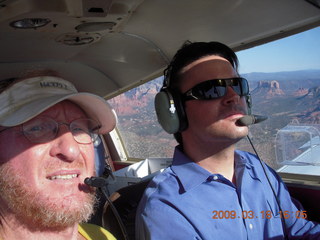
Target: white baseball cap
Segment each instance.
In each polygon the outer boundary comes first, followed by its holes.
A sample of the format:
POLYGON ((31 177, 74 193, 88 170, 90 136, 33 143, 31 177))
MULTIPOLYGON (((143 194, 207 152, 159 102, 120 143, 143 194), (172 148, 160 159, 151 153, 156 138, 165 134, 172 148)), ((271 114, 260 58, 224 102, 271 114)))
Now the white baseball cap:
POLYGON ((0 95, 0 101, 1 105, 0 110, 0 126, 11 127, 21 124, 33 118, 52 106, 64 100, 70 100, 79 106, 86 113, 88 117, 96 120, 102 125, 99 133, 103 134, 112 131, 116 124, 117 119, 115 111, 110 106, 102 97, 90 93, 82 92, 78 92, 73 84, 61 78, 50 76, 40 76, 22 80, 14 84, 5 90, 0 95))

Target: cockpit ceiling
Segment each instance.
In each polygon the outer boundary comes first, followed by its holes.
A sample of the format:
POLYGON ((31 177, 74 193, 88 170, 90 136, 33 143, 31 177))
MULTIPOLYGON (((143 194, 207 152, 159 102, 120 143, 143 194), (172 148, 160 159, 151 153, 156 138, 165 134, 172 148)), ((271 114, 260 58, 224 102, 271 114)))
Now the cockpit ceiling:
POLYGON ((91 91, 108 98, 160 75, 175 52, 186 40, 197 41, 220 41, 227 44, 236 50, 243 49, 298 32, 320 25, 320 8, 304 0, 173 0, 57 0, 53 1, 33 0, 0 0, 0 78, 15 77, 21 76, 30 66, 37 69, 46 68, 53 68, 75 82, 78 88, 82 90, 91 91))

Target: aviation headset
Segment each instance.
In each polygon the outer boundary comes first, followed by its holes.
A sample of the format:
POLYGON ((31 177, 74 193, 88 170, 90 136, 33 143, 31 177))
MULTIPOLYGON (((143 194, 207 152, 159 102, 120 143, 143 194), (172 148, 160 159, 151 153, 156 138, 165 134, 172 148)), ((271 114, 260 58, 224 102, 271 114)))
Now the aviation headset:
POLYGON ((172 134, 183 131, 188 127, 188 122, 184 107, 184 103, 181 98, 180 93, 176 90, 172 89, 169 85, 170 75, 170 65, 165 71, 165 76, 162 88, 155 98, 155 108, 158 121, 162 127, 167 133, 172 134))
MULTIPOLYGON (((171 75, 171 70, 172 68, 171 63, 164 72, 164 77, 163 86, 157 94, 155 98, 155 108, 158 121, 162 127, 166 132, 170 134, 174 134, 186 130, 188 126, 188 121, 186 113, 184 107, 184 102, 178 90, 173 89, 170 85, 171 75)), ((252 105, 251 94, 245 96, 248 110, 248 114, 251 114, 251 109, 252 105)))

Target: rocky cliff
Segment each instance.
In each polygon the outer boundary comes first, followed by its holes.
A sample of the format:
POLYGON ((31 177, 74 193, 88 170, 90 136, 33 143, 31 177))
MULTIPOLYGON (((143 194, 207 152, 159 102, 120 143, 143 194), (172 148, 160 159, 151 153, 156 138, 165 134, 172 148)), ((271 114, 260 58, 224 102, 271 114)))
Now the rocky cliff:
POLYGON ((259 80, 257 87, 252 91, 251 92, 252 95, 256 95, 265 96, 265 98, 271 98, 277 96, 281 96, 285 95, 284 91, 280 88, 280 86, 279 82, 274 80, 270 81, 265 81, 261 80, 260 82, 259 80))

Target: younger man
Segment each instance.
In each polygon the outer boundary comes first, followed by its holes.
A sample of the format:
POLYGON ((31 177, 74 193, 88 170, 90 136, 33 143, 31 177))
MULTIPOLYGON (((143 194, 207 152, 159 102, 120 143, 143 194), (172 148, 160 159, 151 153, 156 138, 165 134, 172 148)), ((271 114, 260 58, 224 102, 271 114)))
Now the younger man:
POLYGON ((232 50, 223 44, 216 42, 198 42, 184 45, 176 54, 166 71, 164 85, 158 98, 167 98, 175 105, 170 107, 170 114, 177 113, 178 125, 167 116, 164 109, 159 106, 158 115, 160 122, 169 132, 174 133, 180 145, 175 149, 172 166, 154 178, 149 185, 140 203, 137 214, 136 223, 136 233, 139 240, 150 239, 154 240, 173 239, 211 239, 236 240, 283 239, 287 237, 291 239, 320 239, 320 226, 301 218, 297 218, 295 214, 298 210, 292 201, 284 184, 276 172, 264 164, 260 164, 256 156, 250 153, 236 150, 236 143, 248 134, 248 127, 240 125, 238 120, 246 115, 248 110, 249 90, 247 80, 240 77, 237 70, 238 62, 236 55, 232 50), (280 211, 288 211, 292 216, 282 221, 280 211), (264 167, 271 182, 272 189, 264 172, 264 167), (276 198, 273 193, 272 187, 275 191, 276 198), (277 202, 279 198, 280 206, 277 202))

